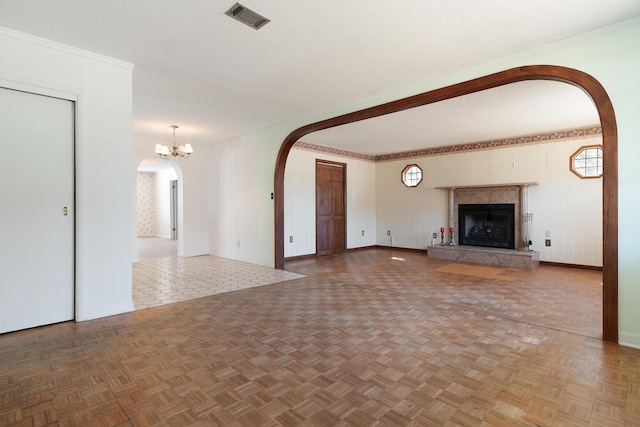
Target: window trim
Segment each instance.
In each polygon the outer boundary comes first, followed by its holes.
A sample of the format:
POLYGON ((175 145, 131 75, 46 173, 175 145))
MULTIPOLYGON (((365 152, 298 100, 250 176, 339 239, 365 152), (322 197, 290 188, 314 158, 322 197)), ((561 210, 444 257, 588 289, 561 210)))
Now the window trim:
POLYGON ((590 176, 581 174, 575 169, 574 164, 576 157, 581 153, 587 150, 592 149, 599 149, 601 154, 601 163, 604 162, 604 150, 603 145, 599 144, 595 144, 581 147, 572 154, 569 159, 569 168, 571 172, 577 176, 582 179, 588 179, 601 178, 603 175, 603 166, 604 165, 600 164, 601 173, 597 175, 590 176))
POLYGON ((401 173, 401 180, 404 185, 408 188, 414 188, 418 186, 422 181, 424 176, 424 172, 423 170, 419 165, 415 164, 407 164, 403 169, 401 173), (412 167, 416 167, 419 171, 420 177, 418 181, 415 185, 410 185, 405 181, 406 175, 412 167))

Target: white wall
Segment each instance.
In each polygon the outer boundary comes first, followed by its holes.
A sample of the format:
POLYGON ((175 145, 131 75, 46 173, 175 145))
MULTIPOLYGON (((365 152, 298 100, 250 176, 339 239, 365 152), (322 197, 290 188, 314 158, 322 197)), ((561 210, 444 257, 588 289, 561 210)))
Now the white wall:
POLYGON ((346 243, 348 249, 375 245, 376 240, 375 183, 375 166, 373 162, 293 148, 290 153, 285 175, 285 258, 316 253, 316 226, 315 177, 316 159, 347 163, 346 214, 347 224, 346 243), (290 242, 289 236, 293 236, 293 242, 290 242))
MULTIPOLYGON (((267 179, 268 189, 260 191, 264 183, 261 175, 259 147, 241 138, 232 142, 214 145, 210 150, 211 166, 209 170, 209 179, 217 184, 211 187, 210 198, 211 205, 210 242, 210 254, 218 256, 259 264, 272 266, 274 261, 261 259, 258 245, 261 226, 260 221, 261 202, 268 201, 273 190, 271 185, 267 179)), ((272 200, 270 204, 273 210, 272 200)))
MULTIPOLYGON (((209 253, 209 201, 207 197, 209 190, 208 172, 209 160, 208 151, 206 147, 194 145, 194 153, 186 160, 178 161, 182 174, 182 180, 179 179, 178 198, 183 207, 182 213, 181 234, 184 246, 178 249, 178 255, 186 257, 205 255, 209 253)), ((181 218, 179 214, 179 223, 181 218)))
POLYGON ((439 88, 515 67, 526 65, 549 64, 575 68, 590 74, 603 84, 610 97, 616 113, 619 142, 619 303, 619 320, 620 342, 630 345, 640 346, 640 287, 636 286, 640 279, 640 253, 636 248, 640 235, 640 229, 634 226, 636 213, 640 207, 640 199, 637 195, 637 189, 640 185, 640 175, 635 172, 637 160, 640 156, 640 123, 637 119, 638 103, 640 96, 640 81, 637 77, 637 71, 640 67, 640 21, 637 19, 602 31, 462 70, 454 70, 450 73, 400 88, 382 88, 379 94, 287 122, 272 128, 219 144, 212 148, 211 168, 216 170, 210 173, 212 202, 212 253, 264 265, 274 265, 274 219, 273 202, 268 196, 273 190, 275 159, 285 137, 294 130, 304 125, 401 98, 439 88), (254 177, 249 181, 229 183, 229 177, 238 172, 221 163, 221 158, 228 164, 240 165, 244 155, 249 159, 244 168, 254 177), (237 240, 251 240, 251 251, 236 248, 237 240), (247 201, 230 193, 242 194, 254 198, 249 211, 247 201), (241 218, 236 218, 233 212, 238 212, 241 218))
POLYGON ((132 231, 131 212, 132 208, 131 191, 132 174, 129 165, 131 161, 132 65, 9 30, 0 27, 0 86, 76 100, 76 320, 84 320, 133 310, 130 236, 132 231))
POLYGON ((439 232, 440 227, 448 225, 448 192, 434 188, 441 169, 439 165, 443 156, 432 157, 412 158, 393 161, 380 162, 376 163, 376 178, 377 244, 383 246, 389 246, 407 248, 424 249, 432 243, 432 232, 439 232), (409 164, 417 164, 423 171, 423 180, 417 187, 408 188, 401 182, 401 172, 409 164))
POLYGON ((434 188, 437 187, 536 182, 540 185, 529 187, 528 212, 533 213, 532 248, 541 253, 540 257, 542 261, 594 266, 602 266, 602 179, 580 179, 569 170, 569 157, 582 146, 600 144, 600 136, 539 144, 381 162, 376 163, 377 211, 377 245, 390 245, 386 230, 392 230, 393 246, 420 249, 424 249, 431 244, 432 233, 438 233, 441 226, 448 228, 448 191, 434 188), (423 180, 416 188, 408 188, 401 183, 399 176, 404 167, 414 162, 423 169, 423 180), (552 247, 544 247, 545 231, 550 231, 552 247))

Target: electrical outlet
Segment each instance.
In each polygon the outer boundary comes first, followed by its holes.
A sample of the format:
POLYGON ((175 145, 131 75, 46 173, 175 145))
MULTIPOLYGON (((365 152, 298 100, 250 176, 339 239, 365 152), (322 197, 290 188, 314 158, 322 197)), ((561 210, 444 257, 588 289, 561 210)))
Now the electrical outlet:
POLYGON ((432 235, 432 236, 435 240, 437 237, 437 233, 434 232, 432 235))
POLYGON ((389 230, 387 230, 387 236, 390 236, 391 235, 391 231, 389 230))
POLYGON ((293 236, 290 236, 289 238, 289 242, 292 243, 293 241, 293 236))
POLYGON ((546 247, 550 247, 551 245, 551 239, 545 239, 545 245, 546 247))
POLYGON ((366 235, 365 234, 365 232, 363 229, 362 231, 362 236, 366 235))

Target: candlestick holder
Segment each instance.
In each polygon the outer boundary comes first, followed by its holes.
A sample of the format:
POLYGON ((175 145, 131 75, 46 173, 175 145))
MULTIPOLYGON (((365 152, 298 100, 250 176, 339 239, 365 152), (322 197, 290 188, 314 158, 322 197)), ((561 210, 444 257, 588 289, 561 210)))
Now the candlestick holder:
POLYGON ((523 233, 523 242, 524 244, 522 250, 528 252, 532 251, 530 247, 532 243, 530 239, 532 235, 532 229, 533 213, 523 213, 523 228, 522 226, 523 233))
POLYGON ((450 230, 449 243, 449 245, 453 246, 454 245, 455 245, 453 237, 453 230, 450 230))
POLYGON ((444 230, 441 230, 441 241, 440 245, 443 246, 445 245, 444 240, 444 230))

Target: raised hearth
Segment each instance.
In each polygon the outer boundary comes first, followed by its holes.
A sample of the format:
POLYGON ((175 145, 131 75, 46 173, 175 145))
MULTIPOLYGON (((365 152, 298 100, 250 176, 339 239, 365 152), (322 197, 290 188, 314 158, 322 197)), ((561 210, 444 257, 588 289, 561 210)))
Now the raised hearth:
POLYGON ((486 264, 506 267, 525 268, 532 269, 539 266, 539 252, 529 251, 521 251, 506 249, 465 246, 437 245, 427 247, 427 255, 432 258, 463 262, 486 264))

